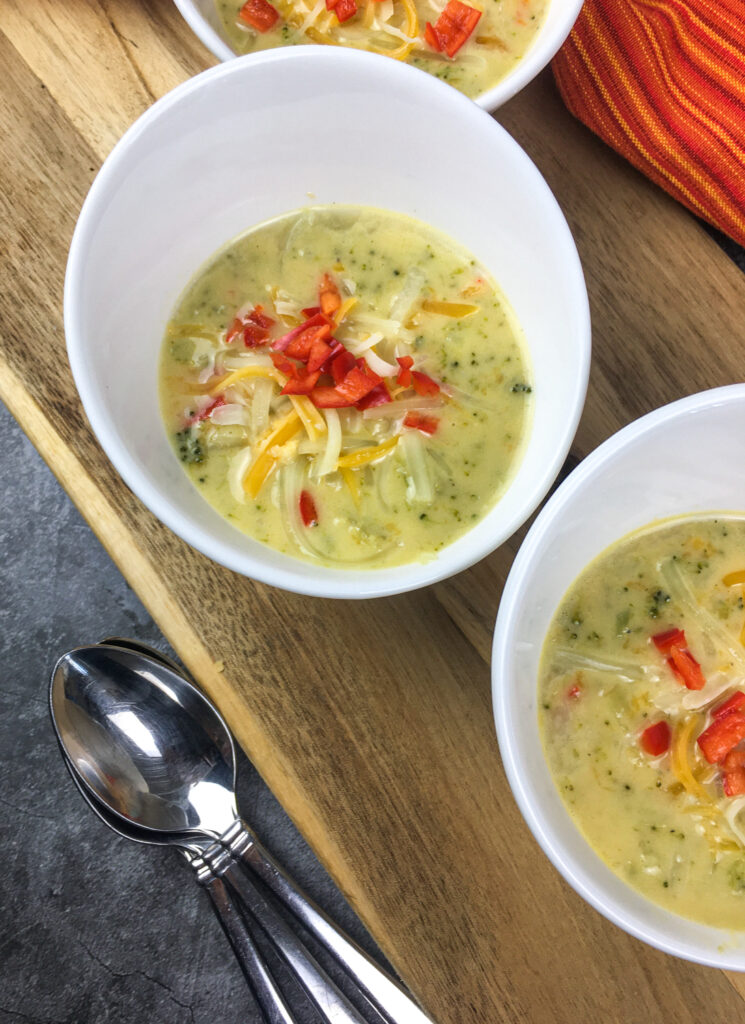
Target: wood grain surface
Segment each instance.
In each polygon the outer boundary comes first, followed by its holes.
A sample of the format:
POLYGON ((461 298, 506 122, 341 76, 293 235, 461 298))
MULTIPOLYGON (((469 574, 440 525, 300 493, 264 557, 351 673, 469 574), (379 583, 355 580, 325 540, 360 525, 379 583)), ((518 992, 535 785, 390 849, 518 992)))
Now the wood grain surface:
MULTIPOLYGON (((667 957, 628 937, 583 903, 541 854, 519 815, 502 772, 491 713, 489 666, 491 637, 502 585, 521 535, 461 576, 421 592, 382 601, 343 604, 292 596, 233 575, 194 552, 158 523, 121 483, 91 434, 76 395, 65 356, 61 303, 66 252, 79 208, 97 168, 122 132, 155 98, 213 62, 167 0, 4 0, 0 4, 1 129, 0 210, 3 280, 0 290, 0 394, 184 660, 221 707, 240 742, 412 990, 438 1024, 495 1024, 499 1022, 659 1022, 729 1024, 745 1016, 745 987, 738 978, 667 957)), ((594 320, 594 354, 589 396, 573 452, 580 458, 616 429, 657 405, 705 388, 743 379, 745 349, 745 278, 690 216, 611 153, 565 112, 546 73, 497 115, 541 168, 569 219, 585 267, 594 320)))

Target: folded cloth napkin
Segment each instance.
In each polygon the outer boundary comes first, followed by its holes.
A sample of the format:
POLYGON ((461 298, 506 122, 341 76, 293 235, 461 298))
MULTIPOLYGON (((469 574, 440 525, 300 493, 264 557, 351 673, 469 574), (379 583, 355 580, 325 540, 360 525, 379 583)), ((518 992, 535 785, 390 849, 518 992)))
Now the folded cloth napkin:
POLYGON ((561 95, 570 111, 630 162, 696 214, 745 246, 745 0, 586 0, 575 26, 552 66, 561 95))

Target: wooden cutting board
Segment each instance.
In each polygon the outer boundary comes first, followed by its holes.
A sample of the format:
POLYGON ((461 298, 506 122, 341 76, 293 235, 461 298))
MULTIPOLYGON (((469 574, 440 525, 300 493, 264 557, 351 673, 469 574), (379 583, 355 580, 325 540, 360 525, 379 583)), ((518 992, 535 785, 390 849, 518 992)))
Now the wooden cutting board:
MULTIPOLYGON (((491 637, 502 585, 520 536, 466 573, 423 592, 386 600, 343 604, 288 595, 234 575, 192 551, 154 519, 120 481, 87 428, 65 358, 61 305, 66 253, 78 210, 98 166, 122 132, 155 98, 213 62, 167 0, 4 0, 0 5, 1 135, 0 192, 4 278, 0 294, 0 393, 183 659, 221 707, 240 742, 411 988, 438 1024, 494 1024, 498 1022, 728 1022, 743 1018, 745 987, 739 978, 667 958, 614 928, 570 890, 538 849, 517 811, 501 768, 491 712, 489 666, 491 637)), ((745 278, 689 215, 623 163, 566 114, 546 73, 497 115, 539 165, 567 214, 585 266, 594 319, 594 356, 589 395, 573 452, 581 458, 614 430, 655 406, 707 387, 741 380, 745 357, 745 278)))

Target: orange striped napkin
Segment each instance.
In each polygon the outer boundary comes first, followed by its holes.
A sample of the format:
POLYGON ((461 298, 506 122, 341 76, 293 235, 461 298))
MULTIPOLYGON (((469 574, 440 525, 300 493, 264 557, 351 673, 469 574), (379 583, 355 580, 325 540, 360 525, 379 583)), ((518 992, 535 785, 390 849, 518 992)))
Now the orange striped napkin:
POLYGON ((560 93, 570 111, 630 162, 696 214, 745 246, 745 0, 586 0, 577 23, 552 65, 560 93))

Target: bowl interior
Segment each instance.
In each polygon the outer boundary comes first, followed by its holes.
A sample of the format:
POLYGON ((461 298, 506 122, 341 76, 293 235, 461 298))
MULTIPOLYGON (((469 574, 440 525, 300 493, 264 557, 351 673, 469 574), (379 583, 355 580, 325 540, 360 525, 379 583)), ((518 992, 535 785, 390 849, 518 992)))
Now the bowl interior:
POLYGON ((493 685, 498 734, 505 767, 520 808, 540 844, 569 882, 601 912, 636 936, 677 955, 718 966, 745 970, 745 934, 735 935, 686 920, 657 907, 620 881, 588 846, 565 809, 552 780, 541 748, 536 705, 538 667, 544 637, 559 601, 581 570, 611 543, 654 520, 687 513, 745 510, 745 475, 734 468, 745 466, 745 384, 700 394, 665 407, 630 425, 599 448, 565 481, 538 518, 518 554, 502 599, 494 642, 493 685))
POLYGON ((322 47, 304 47, 241 58, 203 73, 164 98, 142 117, 118 145, 91 189, 73 239, 66 282, 65 321, 71 365, 88 417, 102 445, 131 488, 170 527, 209 556, 258 579, 310 593, 363 596, 401 591, 444 577, 485 555, 517 528, 541 499, 558 469, 574 433, 584 397, 589 357, 587 300, 577 254, 564 218, 536 168, 505 132, 472 103, 439 81, 381 57, 322 47), (534 368, 535 410, 530 441, 512 487, 484 521, 426 565, 362 573, 313 567, 268 549, 235 530, 204 501, 187 479, 168 444, 157 404, 157 368, 164 327, 177 298, 200 265, 227 240, 266 219, 307 204, 354 203, 400 211, 430 223, 471 249, 501 284, 524 329, 534 368), (343 131, 343 144, 334 143, 331 125, 343 131))
MULTIPOLYGON (((530 81, 548 64, 566 38, 580 11, 583 0, 551 0, 543 24, 525 55, 508 75, 493 87, 477 98, 476 102, 485 109, 494 110, 513 96, 530 81)), ((224 36, 223 29, 215 8, 214 0, 175 0, 176 5, 192 29, 214 56, 223 61, 231 59, 237 55, 224 36)))

